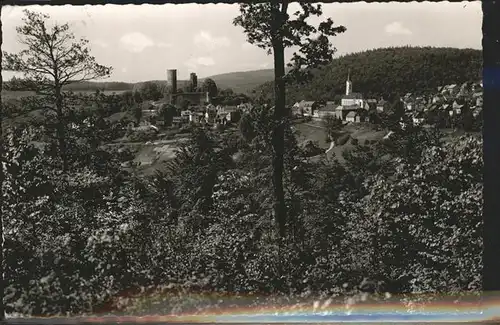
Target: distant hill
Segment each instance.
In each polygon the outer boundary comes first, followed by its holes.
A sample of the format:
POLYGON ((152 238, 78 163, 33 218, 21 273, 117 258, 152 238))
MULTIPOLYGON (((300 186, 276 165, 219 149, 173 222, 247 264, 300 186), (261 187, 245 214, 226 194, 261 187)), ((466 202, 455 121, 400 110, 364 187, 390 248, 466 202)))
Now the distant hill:
MULTIPOLYGON (((378 97, 391 93, 422 92, 429 90, 435 90, 438 86, 481 79, 482 51, 471 49, 419 47, 395 47, 371 50, 347 55, 335 59, 330 65, 315 73, 313 80, 304 86, 289 86, 287 90, 289 103, 304 99, 313 100, 331 100, 343 94, 345 90, 345 83, 349 68, 353 85, 353 91, 362 93, 367 96, 378 97)), ((273 69, 258 70, 226 73, 210 76, 216 83, 219 89, 231 88, 235 93, 251 94, 255 92, 266 97, 272 97, 272 91, 273 69)), ((66 90, 81 91, 92 91, 98 89, 106 91, 122 91, 136 89, 140 83, 110 82, 86 82, 67 86, 66 90)), ((185 80, 178 80, 178 88, 181 88, 189 81, 185 80)), ((165 84, 166 80, 152 80, 152 81, 165 84)), ((199 78, 198 84, 202 85, 204 78, 199 78)))
MULTIPOLYGON (((239 72, 234 72, 210 76, 209 78, 213 79, 217 85, 219 89, 230 88, 236 93, 249 94, 252 90, 266 82, 273 80, 274 74, 274 69, 266 69, 264 70, 258 70, 239 72)), ((202 82, 204 81, 200 80, 202 82)))
MULTIPOLYGON (((273 69, 268 69, 264 70, 260 70, 240 72, 234 72, 210 76, 208 78, 213 79, 216 83, 219 89, 231 88, 236 93, 249 94, 252 90, 266 82, 273 79, 273 69)), ((152 80, 136 83, 114 82, 87 82, 68 85, 65 89, 67 90, 80 91, 93 91, 97 89, 105 91, 123 91, 137 89, 142 84, 146 82, 153 82, 161 84, 166 84, 167 82, 166 77, 165 80, 152 80)), ((190 81, 186 80, 178 80, 178 89, 182 89, 190 81)), ((201 86, 205 78, 200 78, 197 83, 201 86)))
POLYGON ((78 83, 70 84, 64 87, 65 90, 78 91, 94 91, 98 89, 105 91, 120 91, 131 90, 134 84, 123 82, 106 82, 108 81, 100 82, 88 82, 82 82, 78 83))
MULTIPOLYGON (((314 72, 314 78, 307 85, 287 87, 287 101, 291 103, 301 100, 331 100, 338 99, 345 91, 345 84, 349 70, 353 86, 353 91, 362 93, 366 96, 377 98, 381 96, 387 97, 392 94, 419 93, 435 92, 437 87, 449 84, 462 83, 468 81, 476 81, 481 79, 482 59, 482 51, 471 49, 420 47, 395 47, 371 50, 343 56, 335 59, 332 63, 320 70, 314 72)), ((266 98, 272 98, 274 82, 270 81, 256 88, 256 93, 266 98)))

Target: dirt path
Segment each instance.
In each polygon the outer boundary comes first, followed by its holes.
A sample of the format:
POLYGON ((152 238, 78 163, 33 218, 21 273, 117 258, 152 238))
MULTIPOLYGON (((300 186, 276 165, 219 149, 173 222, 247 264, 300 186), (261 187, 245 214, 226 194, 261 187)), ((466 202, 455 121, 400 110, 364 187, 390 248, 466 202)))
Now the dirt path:
POLYGON ((335 146, 335 142, 333 140, 330 144, 330 146, 325 152, 325 153, 329 153, 335 146))
POLYGON ((105 146, 130 145, 131 146, 137 145, 148 146, 152 145, 156 146, 160 145, 175 144, 182 143, 188 141, 188 139, 186 138, 178 138, 176 139, 161 140, 151 141, 146 141, 148 142, 141 141, 121 142, 114 142, 105 144, 105 146))

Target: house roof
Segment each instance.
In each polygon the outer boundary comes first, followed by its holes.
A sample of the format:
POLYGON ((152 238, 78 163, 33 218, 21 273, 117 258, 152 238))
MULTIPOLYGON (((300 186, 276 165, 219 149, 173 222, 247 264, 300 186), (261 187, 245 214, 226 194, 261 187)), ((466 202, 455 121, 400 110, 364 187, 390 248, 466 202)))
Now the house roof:
POLYGON ((352 111, 348 113, 346 117, 356 117, 357 113, 353 111, 352 111))
POLYGON ((327 104, 319 109, 319 111, 334 111, 338 108, 332 103, 334 102, 327 102, 327 104))

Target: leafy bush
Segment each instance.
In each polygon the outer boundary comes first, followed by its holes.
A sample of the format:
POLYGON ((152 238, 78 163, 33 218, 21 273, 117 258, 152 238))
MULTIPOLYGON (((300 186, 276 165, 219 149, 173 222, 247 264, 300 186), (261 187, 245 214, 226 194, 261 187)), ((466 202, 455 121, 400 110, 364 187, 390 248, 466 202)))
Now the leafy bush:
POLYGON ((347 143, 351 137, 349 134, 345 134, 341 136, 336 140, 336 145, 343 145, 347 143))

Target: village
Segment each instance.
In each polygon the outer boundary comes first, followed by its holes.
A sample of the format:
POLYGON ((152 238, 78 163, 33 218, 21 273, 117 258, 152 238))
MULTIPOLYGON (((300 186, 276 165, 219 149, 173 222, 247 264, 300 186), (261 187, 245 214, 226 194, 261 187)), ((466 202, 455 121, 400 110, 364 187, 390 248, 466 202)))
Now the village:
MULTIPOLYGON (((415 125, 426 124, 435 124, 438 116, 445 116, 449 119, 456 118, 464 114, 469 113, 473 119, 482 119, 482 81, 459 84, 444 85, 438 88, 434 94, 425 96, 408 93, 399 99, 405 111, 405 115, 411 119, 415 125)), ((147 117, 156 116, 160 107, 166 102, 177 107, 181 101, 185 109, 178 110, 179 114, 173 118, 173 126, 180 126, 187 123, 202 124, 216 127, 238 123, 242 115, 254 106, 250 103, 241 103, 237 105, 215 105, 207 92, 177 92, 177 70, 168 70, 167 74, 171 92, 165 99, 151 103, 151 107, 143 112, 143 121, 140 126, 151 125, 147 117)), ((306 117, 316 120, 321 120, 328 116, 332 116, 346 124, 351 123, 372 122, 373 112, 391 114, 391 108, 394 104, 383 99, 365 98, 362 93, 353 92, 353 83, 349 74, 346 81, 345 93, 339 102, 331 101, 325 101, 303 100, 294 104, 291 108, 291 114, 295 117, 306 117)), ((197 77, 195 73, 190 73, 190 84, 192 89, 197 89, 197 77)))
MULTIPOLYGON (((451 118, 470 113, 474 119, 481 119, 483 102, 482 81, 476 82, 467 82, 460 85, 455 84, 440 86, 434 95, 420 96, 408 93, 403 96, 399 100, 404 108, 406 116, 411 118, 415 125, 428 124, 435 124, 437 115, 447 115, 451 118)), ((365 99, 362 93, 352 92, 353 84, 349 75, 346 82, 346 89, 345 94, 342 98, 340 104, 333 101, 322 102, 320 101, 311 101, 303 100, 294 104, 292 108, 292 114, 295 116, 305 116, 314 119, 322 119, 327 116, 332 116, 347 123, 374 122, 370 120, 371 112, 384 113, 390 114, 391 104, 383 99, 365 99)))
MULTIPOLYGON (((253 106, 249 103, 243 103, 234 106, 228 105, 215 105, 208 91, 179 92, 177 82, 177 69, 167 70, 167 81, 170 88, 169 94, 164 98, 158 101, 149 101, 150 107, 142 110, 143 121, 141 122, 141 126, 151 125, 151 117, 157 117, 161 106, 167 104, 175 106, 178 110, 177 116, 173 116, 172 126, 180 126, 188 123, 209 125, 215 128, 231 123, 237 123, 243 113, 249 110, 253 106)), ((198 81, 196 73, 190 73, 189 85, 191 89, 198 89, 198 81)))

